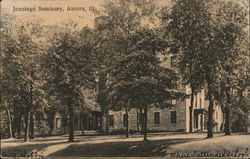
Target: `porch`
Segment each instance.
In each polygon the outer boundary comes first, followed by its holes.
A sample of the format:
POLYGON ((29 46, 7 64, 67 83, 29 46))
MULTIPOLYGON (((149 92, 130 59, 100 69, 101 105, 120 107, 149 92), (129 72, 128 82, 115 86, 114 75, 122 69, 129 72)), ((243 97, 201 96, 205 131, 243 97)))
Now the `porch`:
POLYGON ((194 112, 194 131, 205 131, 207 128, 207 123, 206 125, 207 117, 207 111, 204 109, 195 109, 194 112))

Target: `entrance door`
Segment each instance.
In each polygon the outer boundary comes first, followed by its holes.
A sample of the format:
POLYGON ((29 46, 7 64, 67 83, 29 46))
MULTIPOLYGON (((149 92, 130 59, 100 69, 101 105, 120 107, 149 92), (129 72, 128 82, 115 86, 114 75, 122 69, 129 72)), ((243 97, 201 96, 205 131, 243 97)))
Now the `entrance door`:
POLYGON ((198 120, 198 114, 196 114, 195 117, 195 128, 198 129, 198 123, 199 125, 198 120))
POLYGON ((204 123, 203 118, 203 114, 201 114, 200 117, 200 127, 203 131, 203 121, 204 123))

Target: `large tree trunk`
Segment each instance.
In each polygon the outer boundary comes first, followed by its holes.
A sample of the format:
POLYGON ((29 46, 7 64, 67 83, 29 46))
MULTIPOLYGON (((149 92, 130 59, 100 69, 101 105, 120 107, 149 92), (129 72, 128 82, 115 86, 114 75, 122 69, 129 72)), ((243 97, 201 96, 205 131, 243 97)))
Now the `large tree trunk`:
POLYGON ((20 115, 20 119, 17 131, 18 137, 18 138, 22 138, 21 131, 22 133, 23 129, 22 123, 23 125, 22 115, 20 115))
POLYGON ((72 103, 70 101, 68 104, 69 119, 69 142, 73 142, 74 140, 74 107, 72 103))
POLYGON ((29 106, 27 106, 26 115, 26 120, 25 124, 26 126, 25 131, 25 135, 24 142, 29 142, 29 137, 30 131, 29 133, 30 129, 30 113, 29 106))
POLYGON ((15 121, 16 123, 15 118, 16 117, 13 117, 12 120, 12 132, 13 138, 16 138, 16 128, 15 121), (14 119, 13 120, 13 118, 14 118, 14 119))
POLYGON ((5 106, 8 118, 9 128, 9 137, 12 138, 13 138, 13 133, 12 120, 10 110, 7 106, 6 108, 5 106))
POLYGON ((144 123, 143 121, 144 127, 144 141, 147 140, 147 106, 145 106, 144 109, 144 123))
POLYGON ((82 135, 84 135, 84 131, 83 122, 83 116, 82 118, 83 114, 81 112, 80 114, 80 127, 82 135))
POLYGON ((64 130, 64 134, 68 133, 68 127, 69 127, 67 115, 64 114, 62 117, 62 126, 64 130))
POLYGON ((194 96, 194 91, 192 87, 191 88, 191 94, 190 109, 190 122, 189 120, 190 124, 189 131, 191 134, 193 131, 193 110, 194 96))
POLYGON ((223 116, 222 119, 221 130, 220 128, 221 132, 225 132, 225 106, 224 102, 222 102, 224 103, 220 102, 223 116))
POLYGON ((142 111, 142 108, 140 108, 140 117, 138 118, 141 118, 141 134, 144 134, 144 115, 142 111))
POLYGON ((212 89, 211 86, 208 85, 208 96, 209 100, 208 113, 208 121, 207 126, 208 130, 207 134, 207 138, 212 138, 213 136, 213 113, 214 109, 213 111, 214 103, 214 98, 213 91, 210 89, 212 89))
POLYGON ((128 109, 126 107, 125 111, 126 109, 126 138, 130 137, 129 136, 129 123, 128 120, 129 122, 128 117, 129 119, 128 113, 128 109))
POLYGON ((12 124, 13 123, 12 125, 13 129, 13 136, 14 138, 18 138, 18 128, 20 128, 20 124, 19 124, 21 120, 20 116, 20 112, 18 112, 15 108, 14 111, 14 116, 12 124))
POLYGON ((231 125, 230 121, 231 107, 231 98, 230 93, 230 89, 229 87, 226 93, 227 99, 227 101, 225 109, 225 116, 226 114, 225 121, 225 135, 231 135, 231 125))
POLYGON ((231 135, 231 129, 230 124, 231 126, 230 121, 230 116, 231 110, 230 112, 230 108, 227 104, 225 111, 226 115, 225 120, 225 135, 231 135))
MULTIPOLYGON (((30 124, 31 112, 30 108, 31 109, 33 105, 33 85, 32 81, 30 81, 30 85, 29 98, 29 100, 30 98, 29 103, 26 108, 27 117, 26 118, 26 126, 25 135, 24 142, 29 142, 30 130, 30 124)), ((31 72, 31 77, 33 77, 33 72, 31 72)))
POLYGON ((16 138, 21 138, 22 124, 22 120, 20 119, 21 120, 16 122, 18 122, 16 130, 16 138))
POLYGON ((109 132, 109 112, 107 109, 105 112, 106 121, 105 124, 105 133, 108 134, 109 132))
POLYGON ((137 109, 137 133, 141 132, 140 131, 140 122, 139 124, 140 118, 139 120, 140 117, 140 115, 137 109))
POLYGON ((34 119, 32 114, 30 117, 30 139, 34 139, 34 119))

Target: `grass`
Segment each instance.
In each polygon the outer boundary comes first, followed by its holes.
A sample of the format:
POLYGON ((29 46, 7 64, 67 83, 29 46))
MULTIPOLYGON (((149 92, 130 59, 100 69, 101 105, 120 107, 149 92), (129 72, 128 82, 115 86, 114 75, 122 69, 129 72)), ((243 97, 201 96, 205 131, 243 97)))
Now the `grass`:
POLYGON ((174 140, 170 139, 165 140, 143 141, 139 141, 133 142, 135 141, 121 142, 112 142, 93 144, 74 144, 64 149, 51 154, 47 157, 102 157, 158 157, 165 156, 165 149, 167 149, 170 145, 174 144, 187 142, 195 139, 175 139, 174 140))
POLYGON ((183 154, 188 154, 193 153, 202 154, 200 153, 207 154, 205 153, 210 154, 230 155, 225 157, 250 157, 250 137, 249 133, 248 135, 244 134, 246 135, 236 135, 226 136, 216 137, 208 139, 204 139, 202 140, 189 142, 176 145, 173 145, 166 151, 168 154, 180 152, 183 154))
POLYGON ((44 155, 50 157, 121 157, 159 157, 168 156, 176 152, 184 154, 186 153, 203 152, 216 153, 217 151, 222 152, 224 151, 236 153, 243 153, 247 150, 250 154, 250 135, 244 134, 234 134, 231 136, 223 136, 223 134, 215 134, 215 137, 210 139, 205 139, 206 135, 205 133, 182 134, 178 133, 155 133, 153 134, 149 134, 149 141, 142 141, 143 136, 138 134, 131 135, 130 138, 126 138, 122 135, 94 136, 76 136, 76 142, 72 143, 67 143, 69 137, 65 136, 50 137, 40 138, 36 138, 27 143, 22 143, 21 139, 9 140, 5 140, 1 141, 2 145, 1 147, 2 157, 25 157, 34 156, 33 152, 39 152, 38 154, 44 155))
POLYGON ((60 144, 64 144, 62 143, 53 143, 45 144, 47 143, 43 143, 39 144, 33 144, 23 145, 12 147, 1 148, 1 153, 2 157, 32 157, 33 154, 35 158, 35 155, 41 155, 43 154, 38 154, 32 151, 35 151, 33 150, 40 151, 43 149, 48 147, 49 146, 60 144))

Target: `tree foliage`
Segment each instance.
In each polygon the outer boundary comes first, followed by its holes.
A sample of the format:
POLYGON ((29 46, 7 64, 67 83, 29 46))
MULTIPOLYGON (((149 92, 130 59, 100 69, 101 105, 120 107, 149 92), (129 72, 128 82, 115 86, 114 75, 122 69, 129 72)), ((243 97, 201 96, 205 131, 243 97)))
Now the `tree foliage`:
MULTIPOLYGON (((24 23, 15 23, 11 20, 3 21, 1 30, 3 34, 1 39, 2 45, 2 50, 1 54, 2 58, 2 81, 1 85, 3 104, 6 108, 10 110, 9 123, 21 120, 21 116, 24 115, 26 119, 26 131, 25 140, 28 141, 29 139, 29 133, 31 128, 31 138, 33 135, 33 127, 29 128, 29 121, 35 113, 39 112, 42 105, 46 105, 46 101, 43 99, 44 91, 42 88, 43 84, 43 75, 41 71, 40 63, 40 59, 43 54, 43 49, 42 51, 41 44, 42 30, 43 26, 40 20, 24 23), (14 114, 14 120, 11 119, 14 114), (11 26, 11 28, 7 27, 11 26)), ((15 128, 8 128, 16 130, 16 125, 20 130, 20 124, 14 124, 15 128)), ((9 16, 7 13, 4 17, 8 20, 9 16)))
MULTIPOLYGON (((206 87, 209 99, 208 122, 208 137, 212 137, 212 127, 213 123, 212 116, 214 99, 218 99, 216 96, 219 90, 223 90, 225 94, 229 94, 230 88, 239 84, 238 79, 244 79, 240 70, 246 71, 247 67, 246 65, 248 57, 246 57, 246 31, 245 27, 246 21, 246 10, 240 11, 243 7, 237 4, 235 6, 231 0, 231 2, 217 1, 218 2, 198 0, 186 1, 180 1, 176 0, 169 14, 162 16, 166 26, 166 33, 172 44, 170 46, 170 52, 177 54, 180 71, 185 80, 184 82, 189 84, 193 90, 206 87)), ((226 101, 227 105, 230 104, 230 97, 227 97, 228 101, 226 101)), ((224 97, 221 93, 218 97, 224 97)))

